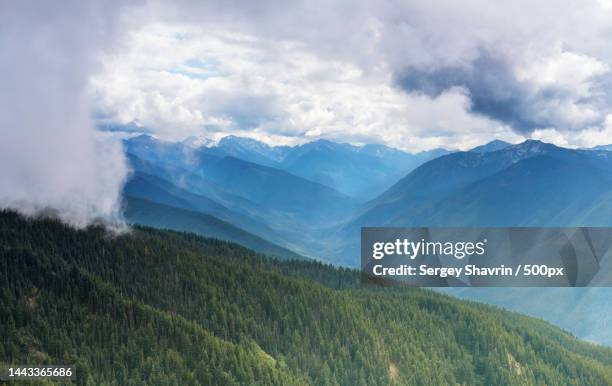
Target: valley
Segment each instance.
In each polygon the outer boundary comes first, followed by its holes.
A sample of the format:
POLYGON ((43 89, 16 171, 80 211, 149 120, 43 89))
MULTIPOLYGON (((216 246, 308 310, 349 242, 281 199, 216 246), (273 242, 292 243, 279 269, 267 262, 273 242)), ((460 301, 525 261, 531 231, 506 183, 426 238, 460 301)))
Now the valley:
MULTIPOLYGON (((566 149, 537 141, 527 141, 516 145, 495 141, 468 152, 435 151, 442 155, 429 160, 384 147, 365 146, 361 148, 327 141, 306 146, 277 148, 237 137, 227 137, 216 147, 194 148, 185 144, 159 141, 151 137, 139 136, 126 140, 126 150, 136 172, 124 191, 129 202, 141 199, 139 211, 126 211, 128 221, 164 228, 185 230, 238 242, 264 253, 290 257, 301 256, 340 265, 355 267, 359 260, 359 229, 363 226, 608 226, 612 217, 612 153, 602 149, 566 149), (319 168, 350 176, 355 158, 365 154, 364 163, 370 162, 370 156, 382 154, 383 164, 395 163, 405 168, 404 176, 392 183, 397 169, 379 169, 380 173, 386 174, 389 188, 376 197, 353 197, 329 187, 282 170, 284 159, 293 164, 307 156, 313 172, 301 171, 304 176, 313 175, 319 168), (183 209, 182 215, 142 216, 145 212, 155 213, 154 204, 183 209), (215 226, 203 226, 183 219, 188 212, 190 218, 204 215, 216 217, 215 226), (224 222, 232 226, 235 233, 214 229, 224 222), (249 241, 236 233, 251 234, 249 241), (348 152, 354 152, 350 157, 339 156, 348 152), (336 154, 329 156, 323 150, 336 154), (258 160, 262 165, 251 163, 258 160)), ((446 292, 465 298, 495 304, 549 320, 587 339, 612 345, 612 336, 606 327, 612 322, 607 301, 609 289, 575 289, 576 296, 566 296, 563 289, 541 289, 513 288, 503 290, 451 289, 446 292)), ((359 184, 369 180, 370 173, 358 174, 359 184)))

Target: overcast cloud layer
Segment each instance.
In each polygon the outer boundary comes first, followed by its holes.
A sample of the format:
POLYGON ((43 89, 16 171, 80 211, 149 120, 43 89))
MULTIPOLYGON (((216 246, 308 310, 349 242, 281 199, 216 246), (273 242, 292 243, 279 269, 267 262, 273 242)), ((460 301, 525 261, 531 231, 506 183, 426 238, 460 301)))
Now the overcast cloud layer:
POLYGON ((533 137, 568 146, 590 146, 612 142, 612 114, 610 104, 612 7, 608 1, 491 2, 487 1, 316 1, 290 2, 214 1, 184 1, 122 3, 114 1, 0 2, 0 103, 0 204, 33 212, 46 206, 57 209, 74 223, 83 224, 97 217, 114 219, 120 212, 120 190, 128 172, 118 141, 95 130, 95 125, 125 125, 168 138, 181 139, 192 135, 217 138, 227 134, 246 135, 272 143, 298 143, 322 137, 356 143, 375 142, 414 151, 437 147, 468 148, 498 137, 514 142, 533 137))

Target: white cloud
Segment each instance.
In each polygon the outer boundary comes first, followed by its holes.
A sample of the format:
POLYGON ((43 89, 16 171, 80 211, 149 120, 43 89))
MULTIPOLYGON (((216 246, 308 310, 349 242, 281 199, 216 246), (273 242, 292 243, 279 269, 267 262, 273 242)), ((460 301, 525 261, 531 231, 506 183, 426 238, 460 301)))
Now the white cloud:
POLYGON ((291 143, 322 137, 350 141, 379 141, 416 151, 436 144, 463 148, 498 137, 519 139, 538 128, 554 127, 558 132, 573 131, 600 125, 609 108, 603 81, 608 75, 612 52, 607 45, 612 17, 604 12, 599 2, 586 2, 579 7, 557 2, 493 4, 485 1, 424 3, 420 2, 298 2, 287 5, 271 1, 260 4, 195 2, 186 0, 173 3, 159 2, 138 14, 131 37, 108 63, 107 70, 97 78, 101 109, 123 122, 136 121, 162 135, 177 138, 196 134, 214 136, 232 133, 291 143), (398 75, 414 67, 430 71, 447 66, 473 72, 467 84, 446 85, 444 94, 427 96, 404 92, 396 83, 398 75), (490 52, 497 68, 487 69, 488 62, 475 65, 484 52, 490 52))
POLYGON ((602 127, 590 127, 575 133, 573 140, 575 147, 593 147, 599 145, 603 145, 612 144, 612 115, 608 114, 605 119, 602 127))
POLYGON ((612 144, 612 115, 607 115, 602 126, 594 127, 588 127, 582 130, 576 131, 569 131, 563 132, 552 128, 535 130, 530 137, 554 144, 558 146, 573 148, 588 148, 600 145, 605 145, 612 144))
POLYGON ((590 95, 593 85, 592 81, 593 77, 599 76, 608 72, 609 68, 606 64, 592 57, 565 51, 561 51, 559 46, 551 56, 542 57, 541 54, 523 68, 518 69, 518 79, 522 81, 528 81, 539 87, 551 87, 563 90, 574 97, 585 97, 590 95))
POLYGON ((553 128, 548 128, 544 129, 537 129, 531 134, 531 138, 536 140, 540 140, 547 143, 551 143, 563 147, 568 147, 570 144, 568 140, 564 134, 553 128))
POLYGON ((609 72, 609 66, 596 58, 585 55, 564 51, 559 47, 555 47, 545 52, 530 53, 523 59, 526 63, 516 69, 518 80, 527 84, 529 94, 533 96, 533 107, 528 111, 537 121, 554 123, 558 124, 557 129, 581 130, 591 125, 601 123, 609 106, 599 106, 597 100, 602 94, 601 85, 597 85, 597 79, 609 72))
POLYGON ((59 8, 56 3, 22 2, 0 2, 0 72, 2 79, 0 90, 0 165, 0 207, 18 209, 31 215, 43 209, 54 209, 66 221, 81 226, 97 218, 113 222, 120 221, 121 190, 127 171, 121 144, 99 136, 94 129, 92 102, 87 86, 89 78, 97 65, 97 51, 107 48, 119 27, 117 3, 96 1, 87 2, 67 1, 59 8))
POLYGON ((435 98, 403 92, 392 84, 392 75, 386 66, 363 68, 352 62, 318 55, 299 42, 280 40, 265 40, 215 26, 201 27, 156 24, 148 25, 133 33, 124 51, 109 59, 106 69, 95 81, 101 110, 123 123, 136 122, 153 130, 159 135, 176 139, 194 135, 217 136, 230 133, 253 136, 271 143, 296 143, 321 137, 352 142, 380 142, 410 150, 423 150, 433 146, 466 147, 476 144, 493 133, 499 137, 512 138, 511 129, 495 122, 469 113, 470 100, 462 89, 451 90, 435 98))

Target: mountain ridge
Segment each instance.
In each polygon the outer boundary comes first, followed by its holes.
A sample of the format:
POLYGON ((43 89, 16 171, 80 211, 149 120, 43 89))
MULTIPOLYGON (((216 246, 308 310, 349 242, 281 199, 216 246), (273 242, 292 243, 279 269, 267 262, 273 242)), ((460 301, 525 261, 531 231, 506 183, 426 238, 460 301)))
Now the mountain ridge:
MULTIPOLYGON (((271 146, 251 138, 231 135, 222 138, 215 144, 208 143, 197 147, 185 146, 182 156, 191 160, 195 157, 215 156, 221 158, 228 156, 264 166, 286 171, 308 180, 328 186, 344 194, 360 200, 370 198, 383 191, 399 178, 425 161, 450 152, 444 149, 436 149, 414 153, 410 153, 380 144, 368 144, 361 146, 321 139, 294 146, 271 146), (369 173, 370 182, 363 179, 363 173, 369 173)), ((134 152, 140 143, 151 147, 168 145, 171 143, 160 141, 148 135, 141 135, 126 140, 127 152, 134 152)), ((174 159, 182 155, 177 149, 184 143, 172 143, 171 149, 165 150, 174 159)), ((151 156, 150 161, 157 161, 151 156)))
POLYGON ((184 384, 365 385, 414 384, 424 380, 437 385, 612 384, 612 349, 583 342, 547 323, 489 306, 462 301, 421 289, 355 289, 358 273, 307 261, 274 261, 231 243, 198 237, 194 235, 137 227, 128 233, 111 237, 99 226, 77 231, 53 219, 26 219, 11 212, 0 212, 0 239, 4 252, 0 257, 0 270, 11 273, 0 278, 0 318, 2 346, 0 361, 7 363, 73 363, 82 384, 184 384))
POLYGON ((272 243, 256 235, 250 233, 218 218, 210 215, 165 205, 150 201, 126 196, 124 214, 127 221, 133 224, 139 224, 161 229, 190 232, 206 237, 230 241, 244 246, 260 253, 284 259, 308 259, 288 249, 272 243))

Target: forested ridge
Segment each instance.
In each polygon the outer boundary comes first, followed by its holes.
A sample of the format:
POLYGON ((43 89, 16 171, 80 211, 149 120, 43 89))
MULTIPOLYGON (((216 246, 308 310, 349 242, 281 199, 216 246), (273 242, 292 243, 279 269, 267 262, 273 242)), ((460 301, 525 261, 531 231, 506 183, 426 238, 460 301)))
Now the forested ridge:
POLYGON ((26 219, 12 212, 0 211, 0 362, 20 364, 76 364, 78 384, 139 385, 387 385, 392 384, 439 385, 603 385, 612 384, 612 349, 580 341, 548 323, 488 306, 458 300, 426 290, 360 288, 358 272, 307 261, 278 261, 231 243, 187 234, 136 227, 126 234, 113 235, 99 226, 77 231, 53 219, 26 219))

